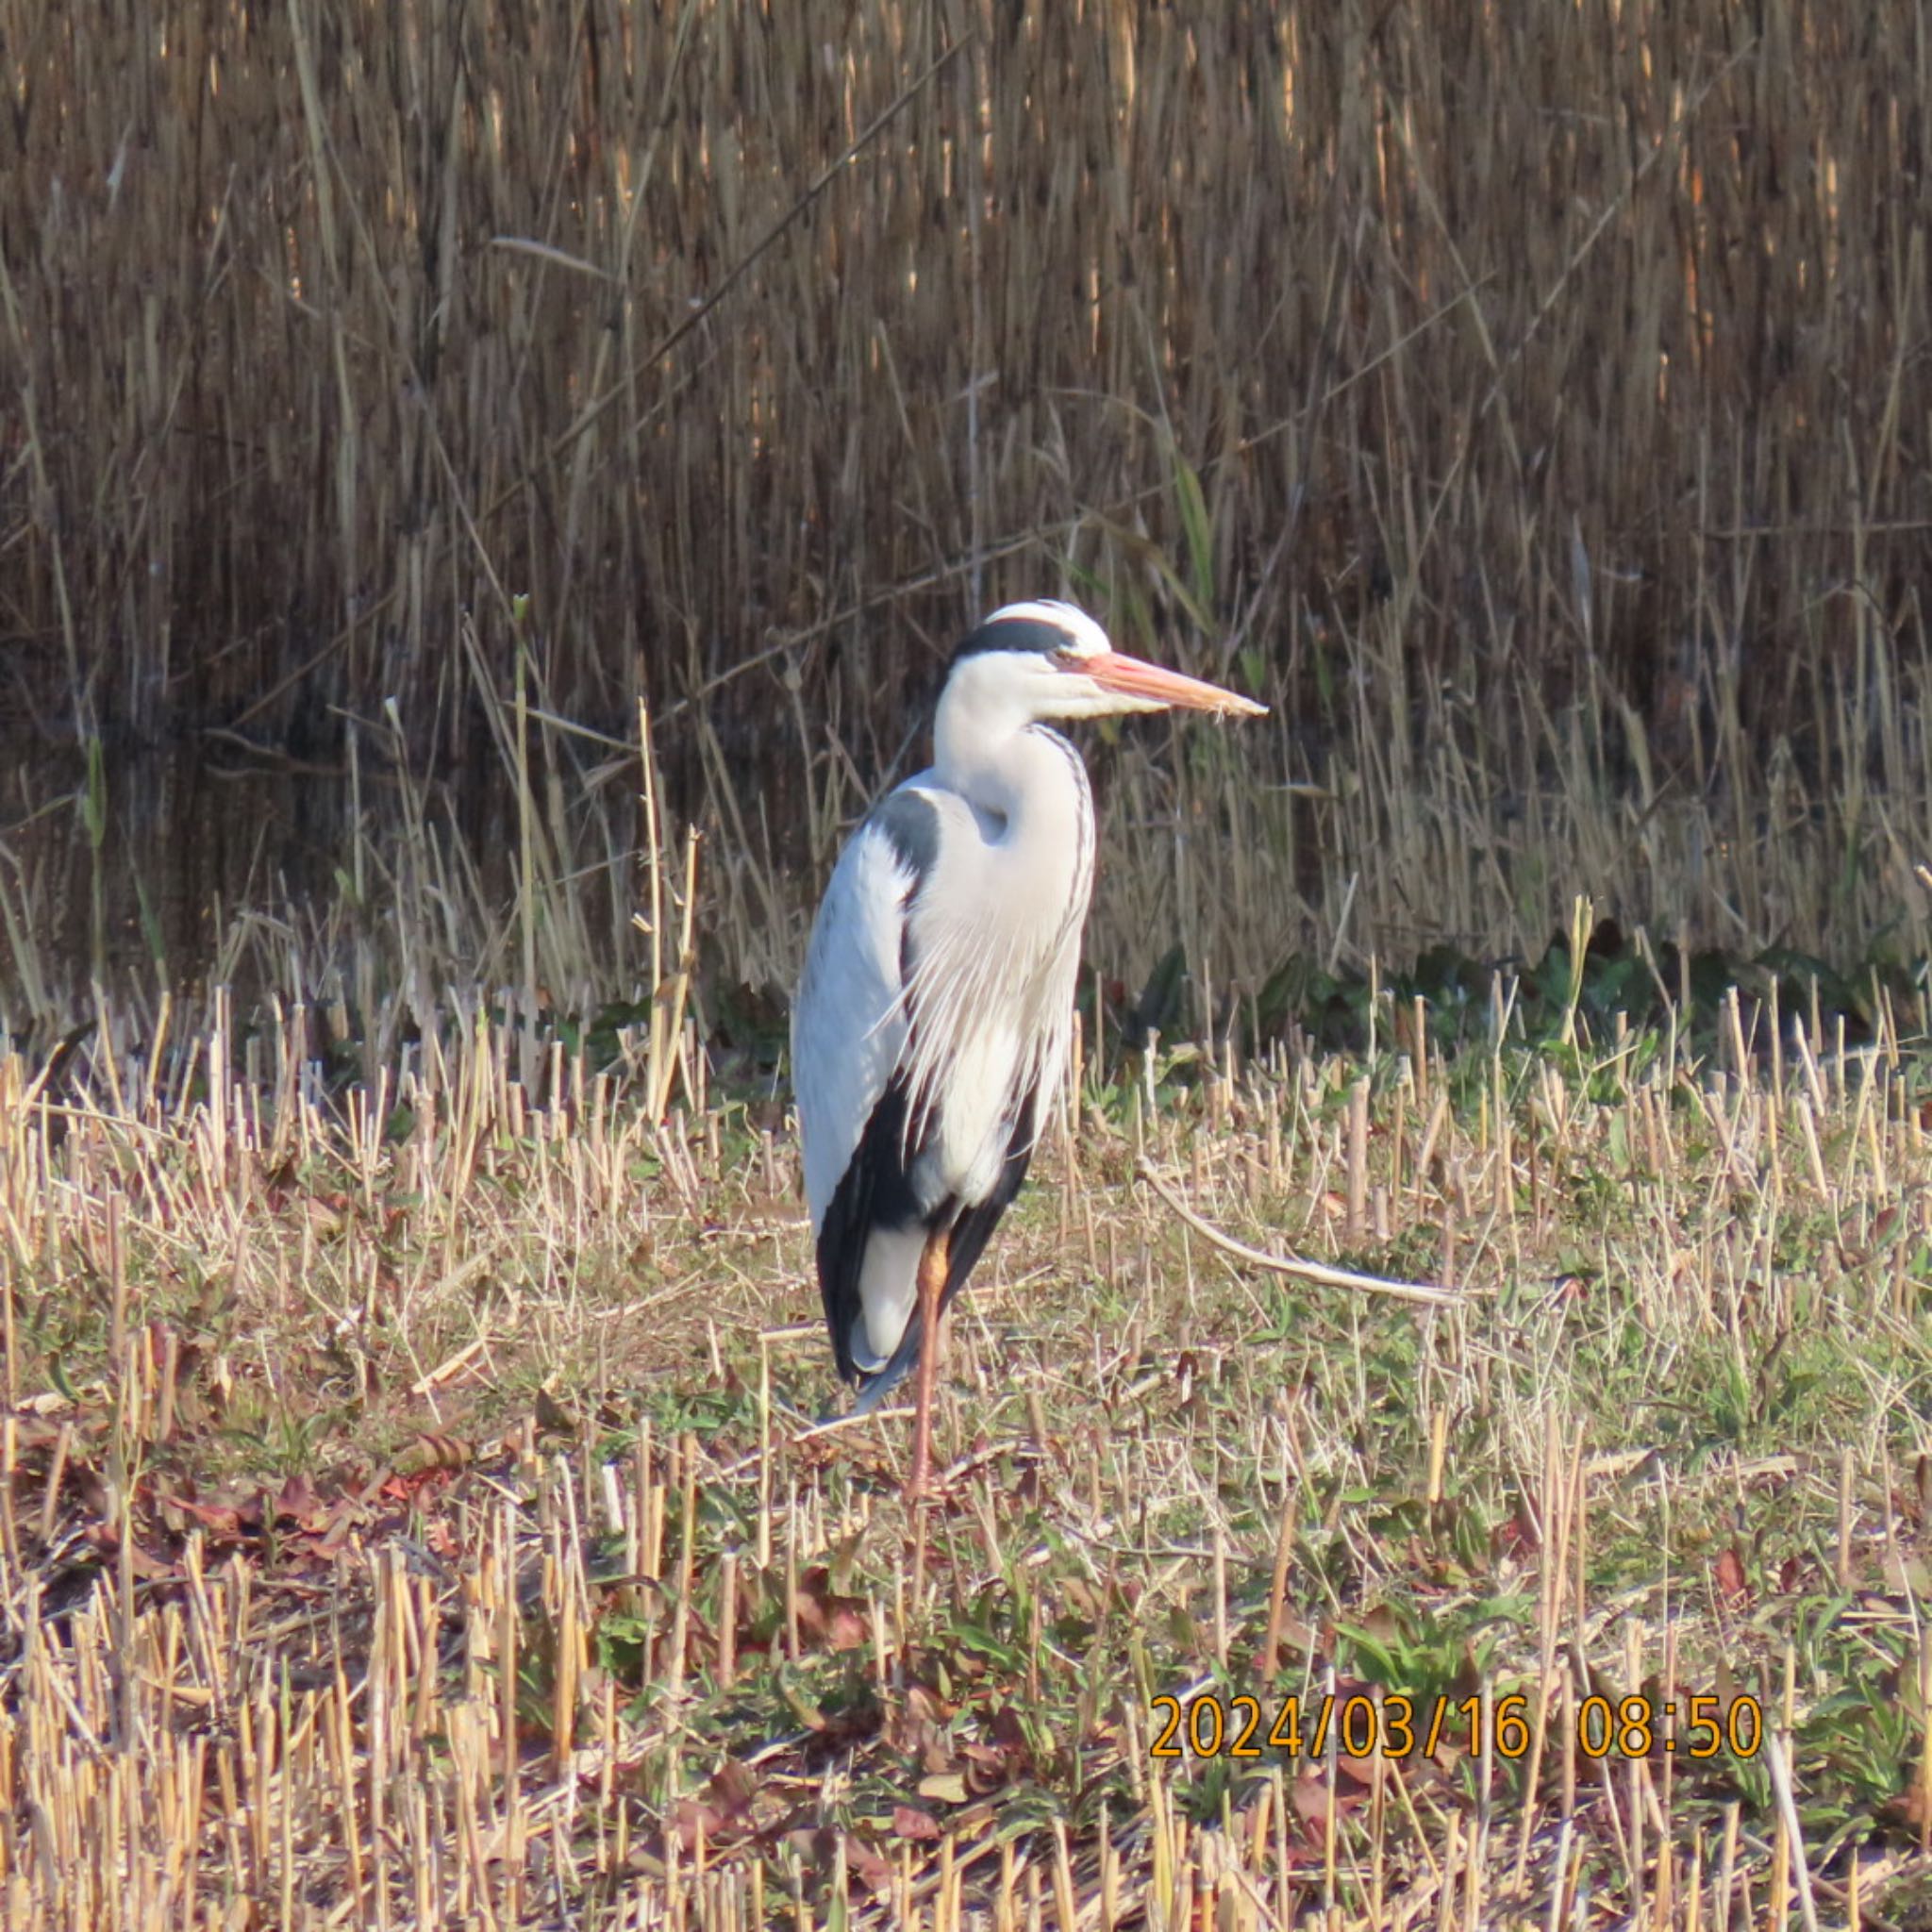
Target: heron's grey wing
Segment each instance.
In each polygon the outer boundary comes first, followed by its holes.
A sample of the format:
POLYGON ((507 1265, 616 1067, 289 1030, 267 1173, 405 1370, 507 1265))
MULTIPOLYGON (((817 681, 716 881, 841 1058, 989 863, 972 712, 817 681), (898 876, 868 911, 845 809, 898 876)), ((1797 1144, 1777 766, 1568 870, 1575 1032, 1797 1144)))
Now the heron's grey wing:
POLYGON ((874 808, 841 855, 816 919, 792 1017, 792 1066, 808 1207, 816 1231, 906 1049, 909 1031, 905 997, 908 912, 913 896, 932 864, 938 815, 924 796, 902 787, 874 808))
POLYGON ((910 904, 936 859, 939 810, 925 794, 904 786, 877 807, 841 857, 815 924, 793 1018, 793 1067, 808 1199, 815 1234, 820 1288, 840 1372, 852 1380, 882 1359, 866 1337, 864 1286, 893 1307, 909 1292, 921 1208, 910 1187, 904 1070, 911 1030, 906 1005, 907 926, 910 904), (873 1273, 867 1277, 868 1251, 877 1246, 873 1273), (900 1268, 901 1246, 912 1258, 900 1268))

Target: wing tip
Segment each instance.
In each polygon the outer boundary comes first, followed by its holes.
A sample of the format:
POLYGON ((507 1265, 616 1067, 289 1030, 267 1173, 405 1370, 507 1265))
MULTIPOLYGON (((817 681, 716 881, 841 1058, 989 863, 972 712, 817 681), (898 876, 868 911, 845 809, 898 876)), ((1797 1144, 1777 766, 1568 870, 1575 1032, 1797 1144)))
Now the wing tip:
POLYGON ((919 1355, 919 1341, 916 1321, 908 1324, 908 1336, 891 1359, 875 1372, 859 1371, 856 1377, 858 1391, 850 1412, 855 1416, 871 1415, 916 1365, 919 1355))

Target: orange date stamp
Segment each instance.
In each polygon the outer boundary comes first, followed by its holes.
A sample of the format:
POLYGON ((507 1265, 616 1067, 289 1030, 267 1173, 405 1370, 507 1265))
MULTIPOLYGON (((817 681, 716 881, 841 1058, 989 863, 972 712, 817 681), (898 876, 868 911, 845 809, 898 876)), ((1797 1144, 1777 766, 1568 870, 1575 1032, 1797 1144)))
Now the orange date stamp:
MULTIPOLYGON (((1488 1752, 1511 1761, 1528 1757, 1535 1740, 1531 1702, 1525 1693, 1468 1697, 1350 1694, 1287 1695, 1268 1706, 1256 1697, 1209 1691, 1185 1698, 1163 1694, 1150 1699, 1150 1757, 1175 1759, 1185 1757, 1260 1759, 1274 1756, 1319 1762, 1333 1755, 1351 1759, 1436 1757, 1443 1747, 1478 1757, 1488 1752)), ((1572 1740, 1582 1756, 1592 1760, 1676 1756, 1702 1762, 1726 1752, 1740 1760, 1755 1757, 1762 1747, 1765 1721, 1756 1697, 1700 1694, 1659 1699, 1635 1694, 1615 1700, 1599 1694, 1586 1697, 1572 1707, 1572 1740)))

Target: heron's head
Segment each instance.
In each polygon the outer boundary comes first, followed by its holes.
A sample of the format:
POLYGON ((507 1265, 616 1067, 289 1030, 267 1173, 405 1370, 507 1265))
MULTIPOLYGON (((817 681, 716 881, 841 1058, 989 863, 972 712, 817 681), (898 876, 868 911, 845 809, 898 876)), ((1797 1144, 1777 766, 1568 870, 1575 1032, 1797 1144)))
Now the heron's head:
POLYGON ((948 676, 943 704, 1020 727, 1029 724, 1179 708, 1238 715, 1261 715, 1266 708, 1229 691, 1115 651, 1097 622, 1065 602, 1045 600, 1008 605, 993 612, 957 650, 948 676))

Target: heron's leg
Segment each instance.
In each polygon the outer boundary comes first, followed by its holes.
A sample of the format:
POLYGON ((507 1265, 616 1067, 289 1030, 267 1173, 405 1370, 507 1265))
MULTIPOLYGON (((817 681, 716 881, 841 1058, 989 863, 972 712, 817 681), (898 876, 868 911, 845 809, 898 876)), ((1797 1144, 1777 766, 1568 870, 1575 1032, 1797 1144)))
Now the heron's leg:
POLYGON ((931 1411, 934 1387, 941 1302, 947 1271, 949 1238, 946 1232, 936 1230, 929 1234, 919 1263, 917 1318, 921 1324, 920 1353, 916 1373, 916 1405, 912 1460, 904 1496, 908 1503, 924 1499, 929 1477, 931 1411))

